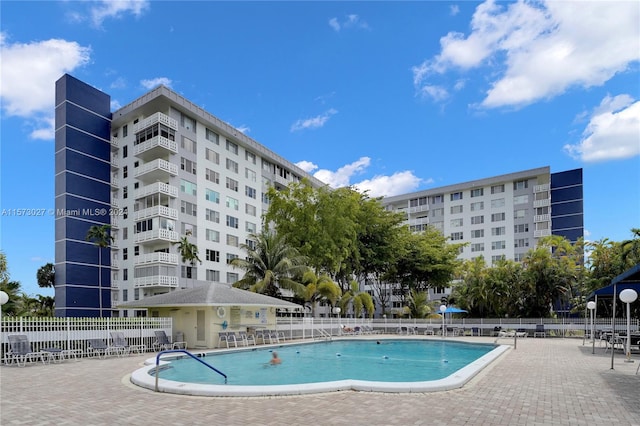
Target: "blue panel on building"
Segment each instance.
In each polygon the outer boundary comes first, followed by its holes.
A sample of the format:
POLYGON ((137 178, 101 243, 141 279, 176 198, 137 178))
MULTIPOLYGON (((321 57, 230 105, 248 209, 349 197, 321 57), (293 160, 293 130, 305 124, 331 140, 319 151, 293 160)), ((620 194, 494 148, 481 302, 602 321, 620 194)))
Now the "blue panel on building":
POLYGON ((554 204, 551 213, 552 217, 558 216, 562 216, 572 214, 583 214, 583 203, 580 199, 580 201, 573 201, 561 203, 554 204))
POLYGON ((551 174, 551 185, 552 189, 561 187, 579 185, 583 185, 582 169, 575 169, 573 170, 566 171, 551 174))
POLYGON ((555 230, 560 230, 568 228, 583 228, 583 215, 571 215, 567 216, 556 217, 552 218, 552 228, 555 232, 555 230))
POLYGON ((555 229, 552 233, 553 235, 557 235, 565 237, 568 240, 572 242, 576 242, 576 241, 584 236, 583 229, 584 228, 580 228, 578 229, 567 229, 555 231, 555 229))
POLYGON ((559 189, 552 189, 551 193, 551 197, 552 203, 563 202, 573 200, 578 200, 582 199, 583 194, 583 190, 582 186, 576 186, 572 187, 567 187, 559 189))
POLYGON ((65 147, 88 154, 94 157, 102 159, 106 161, 110 161, 110 144, 102 140, 69 127, 65 127, 56 132, 56 144, 57 142, 58 138, 66 140, 66 145, 61 144, 57 147, 57 151, 65 147))
POLYGON ((110 164, 74 151, 67 150, 65 151, 66 161, 66 169, 71 172, 79 173, 79 174, 93 177, 106 182, 110 182, 110 164))
POLYGON ((102 139, 103 139, 103 144, 110 147, 110 120, 106 118, 98 116, 84 109, 82 109, 77 106, 68 103, 62 108, 57 109, 64 112, 66 120, 66 125, 83 130, 102 139))
POLYGON ((111 188, 110 184, 104 183, 82 176, 71 173, 67 173, 65 176, 66 182, 66 187, 72 189, 73 194, 82 197, 93 198, 93 199, 102 201, 105 203, 110 204, 111 200, 111 188))
POLYGON ((97 222, 89 225, 98 224, 110 224, 110 220, 109 211, 110 205, 96 201, 86 200, 69 195, 65 197, 66 205, 66 215, 97 222))
POLYGON ((65 73, 56 83, 56 90, 55 92, 56 106, 67 100, 105 117, 111 118, 110 105, 110 96, 65 73))

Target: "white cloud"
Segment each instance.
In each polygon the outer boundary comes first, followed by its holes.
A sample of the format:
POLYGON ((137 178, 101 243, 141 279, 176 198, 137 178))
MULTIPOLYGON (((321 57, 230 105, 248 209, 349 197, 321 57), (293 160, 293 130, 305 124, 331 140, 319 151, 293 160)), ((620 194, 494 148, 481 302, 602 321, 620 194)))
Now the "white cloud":
POLYGON ((564 150, 573 157, 586 162, 593 162, 616 159, 629 158, 640 155, 640 101, 635 100, 630 96, 625 94, 612 97, 608 96, 603 99, 600 105, 596 108, 591 116, 588 124, 582 134, 582 140, 574 145, 565 145, 564 150))
POLYGON ((369 166, 371 161, 369 157, 361 157, 360 159, 350 164, 345 165, 334 172, 326 169, 321 169, 315 172, 313 176, 325 183, 334 188, 349 186, 350 182, 352 176, 363 171, 369 166))
POLYGON ((167 86, 167 87, 171 88, 172 82, 172 80, 166 77, 156 77, 158 78, 140 80, 142 81, 140 83, 145 89, 149 90, 153 89, 161 85, 167 86))
MULTIPOLYGON (((376 176, 371 179, 365 180, 358 183, 354 184, 355 188, 362 192, 367 191, 371 197, 390 196, 409 193, 416 190, 422 182, 424 181, 417 177, 410 171, 405 171, 401 172, 397 172, 390 176, 376 176)), ((431 179, 428 183, 432 182, 431 179)))
POLYGON ((338 111, 332 108, 327 111, 315 117, 304 119, 297 120, 291 127, 290 131, 293 132, 302 130, 307 129, 313 129, 323 127, 332 115, 335 115, 338 111))
POLYGON ((98 27, 100 27, 105 19, 110 18, 118 18, 127 13, 131 13, 137 17, 147 10, 150 4, 148 0, 101 0, 90 11, 93 24, 98 27))
POLYGON ((295 165, 304 171, 308 173, 310 173, 315 170, 319 168, 318 167, 317 165, 311 162, 302 160, 304 161, 302 161, 295 163, 295 165))
POLYGON ((446 89, 440 86, 430 85, 426 85, 421 88, 420 93, 423 97, 429 97, 436 101, 441 101, 447 99, 449 95, 446 89))
POLYGON ((33 127, 30 137, 38 139, 51 139, 53 135, 53 125, 54 97, 52 91, 56 81, 64 74, 71 72, 89 63, 91 50, 75 42, 59 39, 55 39, 26 43, 9 43, 5 34, 0 33, 0 57, 2 57, 0 95, 2 102, 2 108, 8 116, 18 116, 28 120, 28 126, 33 127))
POLYGON ((355 28, 358 29, 370 29, 368 23, 360 19, 360 17, 356 14, 349 14, 341 21, 335 17, 331 18, 328 22, 332 29, 337 32, 341 31, 343 29, 355 28))
POLYGON ((113 89, 122 89, 126 88, 127 84, 126 79, 122 77, 118 77, 110 84, 110 88, 113 89))
POLYGON ((250 127, 246 125, 243 124, 238 127, 235 128, 241 132, 241 133, 245 134, 249 132, 250 132, 250 127))
POLYGON ((459 14, 460 10, 458 5, 451 5, 449 9, 450 10, 450 14, 451 16, 455 16, 459 14))
POLYGON ((573 87, 589 87, 602 85, 617 73, 627 71, 631 63, 640 60, 640 9, 635 2, 581 2, 578 8, 574 2, 547 1, 543 2, 530 2, 521 0, 516 3, 498 4, 489 0, 477 6, 471 22, 471 31, 469 36, 454 31, 441 38, 441 51, 437 56, 413 67, 414 81, 420 94, 423 85, 432 85, 427 79, 454 69, 464 72, 483 66, 491 67, 491 75, 497 75, 480 106, 488 108, 507 106, 522 106, 559 95, 573 87))

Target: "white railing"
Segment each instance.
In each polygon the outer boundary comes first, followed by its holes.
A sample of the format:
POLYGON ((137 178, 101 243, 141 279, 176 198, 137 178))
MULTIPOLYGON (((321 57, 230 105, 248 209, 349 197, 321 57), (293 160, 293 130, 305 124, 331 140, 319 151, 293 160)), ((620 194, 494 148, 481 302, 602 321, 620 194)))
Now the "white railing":
POLYGON ((422 206, 411 207, 408 209, 409 213, 414 213, 427 211, 429 210, 429 206, 427 205, 420 205, 422 206))
POLYGON ((546 222, 550 220, 550 214, 544 214, 542 215, 535 215, 534 218, 534 222, 546 222))
POLYGON ((548 199, 543 199, 539 200, 534 200, 533 205, 534 208, 549 206, 550 204, 550 200, 548 199))
POLYGON ((117 137, 112 137, 111 140, 111 145, 116 148, 119 147, 119 141, 117 137))
POLYGON ((167 241, 174 242, 178 240, 178 236, 177 232, 173 231, 169 231, 164 229, 159 229, 157 230, 147 231, 135 234, 134 242, 139 243, 155 240, 163 240, 167 241))
POLYGON ((551 235, 551 230, 549 229, 545 229, 543 230, 535 230, 534 233, 534 238, 540 238, 542 237, 551 235))
POLYGON ((123 332, 130 345, 145 345, 148 350, 152 350, 155 339, 155 331, 164 330, 169 336, 173 335, 173 329, 172 318, 133 317, 123 318, 50 318, 28 317, 3 317, 0 332, 2 356, 9 351, 8 335, 27 335, 33 351, 37 352, 45 348, 55 347, 65 350, 74 350, 81 354, 87 354, 87 339, 102 339, 108 344, 111 338, 110 332, 115 331, 123 332))
POLYGON ((135 191, 135 198, 142 198, 151 195, 158 194, 158 193, 167 195, 171 197, 176 198, 178 194, 178 190, 177 187, 161 182, 157 182, 157 183, 146 185, 140 188, 135 191))
POLYGON ((176 288, 178 285, 178 279, 176 276, 156 275, 157 276, 152 276, 137 278, 134 279, 134 288, 153 287, 165 287, 176 288))
POLYGON ((549 191, 550 187, 550 184, 543 184, 539 185, 535 185, 533 188, 533 192, 535 193, 538 193, 546 191, 549 191))
POLYGON ((154 148, 159 147, 166 149, 176 154, 178 150, 176 141, 172 141, 167 138, 160 136, 156 136, 140 144, 134 145, 134 156, 154 148))
POLYGON ((177 165, 171 163, 165 160, 159 159, 144 164, 135 172, 135 177, 138 177, 150 172, 157 170, 160 170, 168 173, 174 176, 178 174, 178 169, 177 165))
POLYGON ((134 133, 147 128, 157 123, 163 124, 172 129, 177 130, 178 128, 178 121, 160 112, 158 112, 135 124, 134 127, 134 133))
POLYGON ((136 221, 141 220, 148 218, 157 216, 161 216, 172 219, 177 219, 178 215, 177 209, 170 208, 165 206, 154 206, 135 212, 134 217, 136 221))
POLYGON ((149 253, 138 256, 135 257, 134 263, 136 266, 153 263, 163 263, 177 265, 178 263, 178 255, 169 253, 159 252, 154 253, 149 253))

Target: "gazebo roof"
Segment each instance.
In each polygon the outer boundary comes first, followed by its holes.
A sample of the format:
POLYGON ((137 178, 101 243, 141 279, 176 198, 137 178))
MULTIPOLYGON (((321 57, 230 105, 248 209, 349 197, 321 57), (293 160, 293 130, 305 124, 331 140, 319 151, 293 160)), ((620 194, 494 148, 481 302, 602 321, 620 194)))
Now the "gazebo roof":
POLYGON ((614 287, 617 296, 623 289, 632 289, 640 294, 640 264, 638 264, 619 275, 612 280, 611 284, 607 286, 594 291, 590 296, 590 298, 594 296, 612 296, 614 292, 614 287))
POLYGON ((279 308, 296 309, 302 309, 303 306, 280 299, 236 288, 226 284, 214 283, 210 283, 212 284, 189 289, 178 290, 163 294, 144 298, 136 301, 124 302, 118 305, 118 308, 155 308, 189 306, 229 306, 233 305, 254 306, 266 306, 279 308))

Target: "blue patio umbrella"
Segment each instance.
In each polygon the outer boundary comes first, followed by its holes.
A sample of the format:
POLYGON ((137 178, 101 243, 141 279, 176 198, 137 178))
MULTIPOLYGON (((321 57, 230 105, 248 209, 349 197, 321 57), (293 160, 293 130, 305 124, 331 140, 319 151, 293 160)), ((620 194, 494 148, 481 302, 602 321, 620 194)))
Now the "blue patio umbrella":
POLYGON ((448 306, 444 312, 447 313, 467 313, 467 311, 453 306, 448 306))

